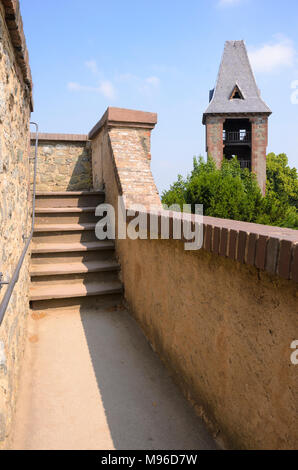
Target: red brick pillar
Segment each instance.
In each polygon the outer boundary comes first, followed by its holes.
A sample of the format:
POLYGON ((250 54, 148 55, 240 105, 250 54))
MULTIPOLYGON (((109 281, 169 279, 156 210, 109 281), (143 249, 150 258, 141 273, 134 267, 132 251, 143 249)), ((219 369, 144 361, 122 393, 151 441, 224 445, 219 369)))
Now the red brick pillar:
POLYGON ((161 208, 161 201, 151 170, 151 133, 157 122, 157 114, 140 111, 110 107, 89 134, 89 138, 92 142, 92 167, 94 184, 95 188, 103 184, 106 188, 106 194, 113 190, 108 186, 115 175, 118 186, 118 191, 125 199, 125 203, 127 207, 137 204, 141 204, 148 208, 152 206, 161 208))
POLYGON ((266 153, 268 142, 268 117, 262 115, 255 117, 251 118, 252 128, 252 171, 256 174, 259 185, 261 189, 263 195, 265 195, 266 189, 266 153))
POLYGON ((207 116, 206 121, 206 149, 208 156, 211 156, 215 161, 218 168, 221 166, 223 158, 223 126, 224 118, 217 116, 207 116))

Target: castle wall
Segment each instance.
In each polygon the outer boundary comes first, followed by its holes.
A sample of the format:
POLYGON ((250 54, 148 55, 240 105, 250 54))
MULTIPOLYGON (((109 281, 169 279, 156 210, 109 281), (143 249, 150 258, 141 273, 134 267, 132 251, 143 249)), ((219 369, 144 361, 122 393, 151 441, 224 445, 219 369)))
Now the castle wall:
POLYGON ((211 432, 221 445, 230 449, 297 449, 297 399, 296 392, 297 366, 291 363, 291 343, 297 336, 297 306, 298 284, 269 275, 257 269, 204 250, 185 252, 182 241, 168 240, 118 240, 117 253, 121 264, 126 302, 154 349, 161 358, 198 415, 203 417, 211 432))
MULTIPOLYGON (((116 239, 116 251, 120 262, 126 302, 154 349, 165 363, 172 376, 199 415, 203 417, 214 437, 225 447, 233 449, 293 449, 297 447, 296 396, 296 366, 291 361, 291 343, 297 338, 298 252, 297 231, 234 221, 205 217, 203 249, 196 251, 185 251, 182 240, 144 240, 116 239)), ((110 141, 108 125, 93 139, 93 167, 95 184, 100 184, 103 177, 106 185, 106 201, 114 206, 117 215, 118 195, 129 196, 130 187, 121 186, 121 170, 114 156, 118 144, 110 141)), ((176 215, 162 210, 158 225, 158 233, 160 238, 161 218, 168 219, 171 229, 176 215)), ((125 141, 121 139, 121 150, 125 149, 125 141)), ((146 196, 142 203, 146 205, 146 196)))
MULTIPOLYGON (((4 280, 11 280, 26 242, 23 238, 29 235, 31 227, 31 201, 29 167, 30 134, 29 125, 31 106, 30 68, 26 62, 27 54, 26 46, 23 38, 22 23, 19 14, 18 1, 11 2, 7 0, 0 3, 0 270, 4 275, 4 280)), ((29 309, 28 293, 29 287, 29 264, 30 252, 25 259, 16 285, 3 321, 0 327, 0 449, 5 448, 11 429, 11 425, 14 413, 18 388, 18 383, 24 348, 24 339, 26 331, 26 321, 29 309)), ((0 291, 0 303, 7 288, 5 285, 0 291)))
MULTIPOLYGON (((42 191, 49 192, 90 190, 92 187, 92 168, 90 144, 87 139, 87 136, 81 135, 45 134, 41 134, 39 138, 37 168, 37 191, 42 191)), ((31 137, 31 173, 33 176, 33 167, 35 151, 35 133, 31 137)))

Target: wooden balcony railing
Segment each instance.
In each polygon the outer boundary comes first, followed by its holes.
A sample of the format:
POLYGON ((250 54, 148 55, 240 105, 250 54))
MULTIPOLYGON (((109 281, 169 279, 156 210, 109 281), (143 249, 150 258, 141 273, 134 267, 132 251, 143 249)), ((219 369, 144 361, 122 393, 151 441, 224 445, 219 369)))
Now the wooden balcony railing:
POLYGON ((223 131, 223 141, 226 143, 250 143, 251 141, 251 132, 249 131, 223 131))
POLYGON ((247 169, 251 170, 251 160, 239 160, 240 166, 242 169, 249 168, 247 169))

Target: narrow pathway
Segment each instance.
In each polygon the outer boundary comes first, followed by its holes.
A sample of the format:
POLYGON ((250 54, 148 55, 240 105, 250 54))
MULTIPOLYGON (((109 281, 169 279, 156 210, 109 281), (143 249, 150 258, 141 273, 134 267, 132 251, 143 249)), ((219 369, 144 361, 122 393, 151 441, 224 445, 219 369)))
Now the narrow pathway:
POLYGON ((159 359, 151 349, 137 324, 126 311, 108 308, 99 310, 82 308, 81 311, 55 311, 39 316, 33 313, 29 320, 27 344, 11 449, 57 450, 64 449, 93 450, 166 449, 215 449, 215 443, 169 376, 159 359))

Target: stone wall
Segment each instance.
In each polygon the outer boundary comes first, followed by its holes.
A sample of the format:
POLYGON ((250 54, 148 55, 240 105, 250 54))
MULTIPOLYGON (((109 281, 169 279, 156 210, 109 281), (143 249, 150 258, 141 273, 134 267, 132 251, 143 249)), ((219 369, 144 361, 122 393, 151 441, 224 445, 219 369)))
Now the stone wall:
POLYGON ((223 126, 224 118, 220 116, 207 116, 206 121, 206 149, 208 156, 211 156, 215 161, 218 168, 220 168, 223 158, 223 126))
MULTIPOLYGON (((90 144, 87 139, 87 136, 82 135, 48 134, 40 134, 39 138, 37 172, 37 191, 44 191, 49 192, 90 190, 92 186, 92 168, 90 144)), ((31 166, 33 175, 33 167, 35 151, 35 134, 31 134, 31 166)))
MULTIPOLYGON (((297 421, 296 366, 291 363, 291 342, 298 338, 297 319, 298 275, 298 240, 296 231, 208 217, 204 219, 204 237, 203 250, 185 252, 183 242, 178 240, 130 240, 116 239, 116 251, 120 262, 126 302, 154 349, 164 362, 198 414, 202 416, 218 442, 228 449, 297 449, 297 421)), ((106 200, 117 209, 118 196, 126 192, 121 183, 121 171, 114 157, 114 147, 110 140, 108 126, 104 125, 93 141, 93 148, 101 150, 93 158, 94 182, 100 182, 104 178, 106 189, 106 200), (97 157, 101 159, 101 164, 97 165, 97 157)), ((170 228, 176 215, 161 210, 162 217, 169 218, 170 228)), ((159 235, 162 221, 159 217, 159 235)))
MULTIPOLYGON (((0 270, 4 275, 5 280, 11 279, 25 245, 24 236, 29 236, 31 225, 31 202, 29 168, 30 133, 29 128, 30 112, 32 105, 30 68, 27 61, 28 57, 26 46, 24 39, 18 1, 12 2, 8 0, 0 3, 0 270)), ((5 447, 10 432, 15 406, 18 387, 18 379, 22 360, 27 317, 29 306, 28 296, 29 280, 28 268, 29 264, 29 252, 26 257, 4 319, 0 327, 0 449, 5 447)), ((3 287, 0 291, 0 303, 7 288, 3 287)))
POLYGON ((265 196, 266 188, 266 151, 268 143, 268 118, 265 114, 264 116, 259 116, 251 119, 252 125, 252 171, 257 175, 257 179, 262 192, 265 196))

